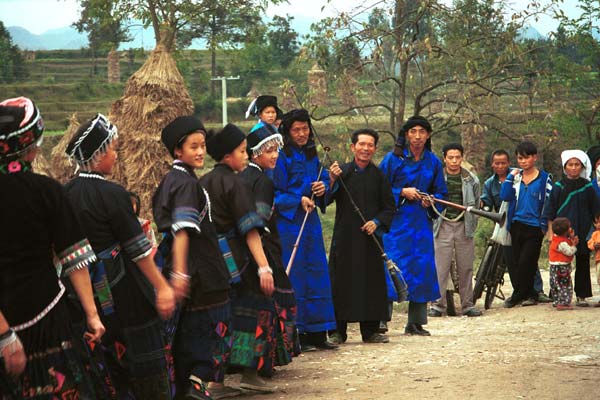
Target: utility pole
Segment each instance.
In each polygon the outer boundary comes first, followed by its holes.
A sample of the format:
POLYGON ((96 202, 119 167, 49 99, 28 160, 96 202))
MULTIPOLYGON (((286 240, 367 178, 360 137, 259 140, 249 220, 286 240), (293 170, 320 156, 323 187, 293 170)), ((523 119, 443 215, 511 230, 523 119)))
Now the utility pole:
POLYGON ((217 80, 221 80, 222 84, 222 121, 224 127, 227 123, 228 121, 227 112, 227 80, 239 80, 240 78, 239 76, 233 77, 234 76, 226 77, 224 76, 220 77, 210 78, 214 81, 217 80))

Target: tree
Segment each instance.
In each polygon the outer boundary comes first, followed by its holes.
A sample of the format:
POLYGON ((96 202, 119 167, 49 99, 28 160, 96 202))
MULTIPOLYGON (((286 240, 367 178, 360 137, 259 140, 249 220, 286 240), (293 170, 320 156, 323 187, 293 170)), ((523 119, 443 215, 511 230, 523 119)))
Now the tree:
POLYGON ((0 64, 0 83, 11 83, 25 78, 28 74, 24 61, 19 48, 12 43, 12 39, 9 32, 5 28, 4 24, 0 20, 0 60, 3 60, 0 64))
POLYGON ((124 25, 123 17, 117 17, 113 16, 116 4, 114 0, 80 0, 81 13, 78 21, 73 24, 79 32, 87 32, 90 48, 97 51, 100 50, 107 51, 119 47, 120 43, 127 42, 131 40, 127 29, 124 25))
MULTIPOLYGON (((217 50, 222 49, 233 48, 240 43, 247 42, 249 36, 255 35, 254 31, 258 25, 262 25, 260 15, 267 3, 262 1, 232 0, 204 0, 202 5, 206 8, 204 13, 196 13, 189 20, 189 25, 182 29, 180 43, 187 46, 193 38, 206 39, 211 55, 211 77, 217 77, 217 50)), ((211 86, 211 94, 214 98, 216 81, 211 86)))
POLYGON ((277 61, 280 66, 284 68, 288 67, 298 54, 299 48, 298 37, 298 33, 292 29, 290 23, 294 18, 286 14, 285 18, 276 15, 268 25, 269 29, 267 33, 267 37, 269 42, 269 52, 277 61))
POLYGON ((559 79, 559 83, 553 87, 552 93, 556 100, 561 101, 562 106, 582 121, 585 127, 588 144, 597 143, 600 139, 600 81, 598 77, 600 73, 600 43, 598 39, 600 32, 600 3, 596 0, 579 0, 577 4, 582 13, 576 18, 570 18, 565 15, 560 6, 562 1, 554 0, 555 10, 555 16, 560 20, 561 24, 554 35, 554 48, 556 56, 552 59, 555 76, 559 79))
POLYGON ((327 112, 324 117, 353 110, 362 111, 384 110, 390 115, 390 133, 395 133, 408 112, 421 114, 436 120, 437 131, 449 130, 454 127, 470 123, 481 124, 483 119, 498 121, 496 129, 501 129, 504 122, 500 110, 490 110, 490 101, 501 96, 518 96, 526 92, 522 79, 525 69, 520 67, 528 60, 528 50, 520 46, 517 39, 518 31, 532 15, 533 10, 505 21, 506 5, 501 1, 455 0, 451 7, 441 0, 397 0, 364 4, 361 8, 341 15, 327 23, 327 28, 311 38, 318 43, 328 40, 332 48, 346 37, 354 40, 360 50, 362 73, 361 78, 362 88, 366 95, 359 104, 351 109, 340 109, 327 112))

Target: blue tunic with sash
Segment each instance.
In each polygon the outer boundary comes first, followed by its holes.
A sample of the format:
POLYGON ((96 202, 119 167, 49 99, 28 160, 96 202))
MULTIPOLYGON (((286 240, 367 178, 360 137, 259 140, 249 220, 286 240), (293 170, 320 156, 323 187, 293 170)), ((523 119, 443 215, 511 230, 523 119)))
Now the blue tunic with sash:
MULTIPOLYGON (((290 277, 296 296, 298 310, 297 319, 297 326, 300 333, 328 331, 336 328, 330 281, 321 225, 317 211, 313 210, 308 217, 291 270, 290 277)), ((311 183, 317 180, 321 164, 316 156, 308 160, 304 150, 290 145, 290 155, 281 152, 273 173, 273 179, 275 186, 275 206, 277 214, 277 224, 281 240, 284 265, 288 263, 305 214, 301 206, 301 196, 311 197, 311 183)), ((329 176, 325 169, 319 178, 329 191, 329 176)), ((324 212, 325 205, 322 198, 315 198, 317 206, 324 212)))
POLYGON ((397 202, 397 207, 390 231, 384 237, 384 247, 388 256, 399 266, 408 286, 408 301, 422 303, 436 300, 439 296, 439 288, 435 264, 432 222, 437 216, 432 208, 426 209, 421 206, 421 201, 412 201, 400 196, 402 189, 408 187, 414 187, 421 191, 429 193, 438 198, 447 198, 447 189, 443 174, 443 167, 441 162, 429 149, 423 152, 421 159, 416 161, 408 149, 404 149, 404 157, 399 157, 392 152, 388 153, 381 162, 380 168, 391 183, 393 195, 397 202))

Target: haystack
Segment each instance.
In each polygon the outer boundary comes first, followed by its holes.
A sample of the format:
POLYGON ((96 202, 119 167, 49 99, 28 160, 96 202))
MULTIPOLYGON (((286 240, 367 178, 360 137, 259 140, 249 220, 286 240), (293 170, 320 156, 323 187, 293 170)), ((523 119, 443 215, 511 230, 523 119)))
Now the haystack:
POLYGON ((32 164, 33 171, 39 174, 45 175, 50 177, 54 177, 51 171, 51 170, 50 166, 48 162, 41 152, 38 152, 32 164))
POLYGON ((75 170, 75 164, 69 161, 65 151, 69 142, 79 127, 80 123, 75 113, 70 118, 68 127, 58 144, 52 149, 51 156, 51 169, 53 178, 64 184, 73 178, 75 170))
POLYGON ((123 96, 112 105, 108 118, 118 127, 119 137, 118 160, 112 177, 129 190, 135 192, 140 196, 142 204, 142 215, 147 218, 151 217, 151 198, 161 180, 169 169, 171 158, 160 140, 161 130, 177 116, 191 115, 193 111, 193 103, 173 58, 163 45, 159 43, 143 66, 128 79, 123 96))

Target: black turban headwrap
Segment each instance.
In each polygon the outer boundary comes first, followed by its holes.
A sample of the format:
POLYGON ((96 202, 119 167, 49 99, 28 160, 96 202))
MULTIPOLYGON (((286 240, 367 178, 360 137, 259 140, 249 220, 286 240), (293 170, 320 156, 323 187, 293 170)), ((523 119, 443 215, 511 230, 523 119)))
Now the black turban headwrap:
POLYGON ((307 122, 310 129, 309 138, 307 144, 303 147, 307 150, 307 157, 311 158, 316 155, 316 148, 314 140, 314 132, 309 113, 306 109, 294 109, 282 115, 282 121, 279 130, 283 134, 284 151, 288 156, 291 154, 289 148, 290 144, 296 146, 290 134, 290 129, 294 122, 307 122))
MULTIPOLYGON (((431 125, 427 119, 418 115, 416 115, 409 118, 400 129, 397 140, 396 141, 395 146, 399 147, 404 148, 406 143, 406 133, 412 128, 416 126, 420 126, 424 128, 427 132, 432 133, 432 129, 431 125)), ((429 138, 425 145, 426 149, 431 150, 431 138, 429 138)))
POLYGON ((236 125, 229 123, 220 132, 219 130, 216 134, 211 131, 207 137, 207 151, 214 160, 218 162, 222 160, 225 155, 230 153, 242 143, 246 136, 236 125))
POLYGON ((204 126, 198 118, 191 116, 182 116, 176 118, 163 129, 161 135, 161 140, 167 148, 172 157, 175 158, 175 154, 174 152, 177 146, 185 140, 185 137, 194 132, 199 131, 206 135, 206 131, 204 126))

